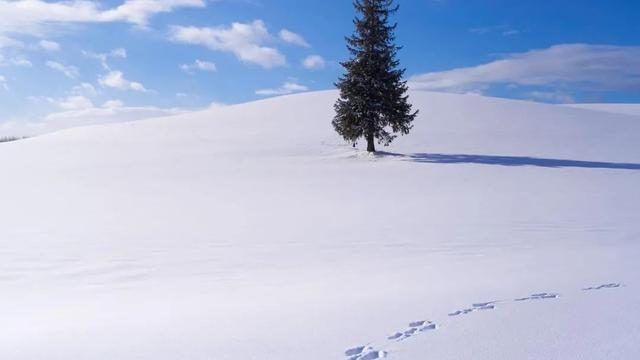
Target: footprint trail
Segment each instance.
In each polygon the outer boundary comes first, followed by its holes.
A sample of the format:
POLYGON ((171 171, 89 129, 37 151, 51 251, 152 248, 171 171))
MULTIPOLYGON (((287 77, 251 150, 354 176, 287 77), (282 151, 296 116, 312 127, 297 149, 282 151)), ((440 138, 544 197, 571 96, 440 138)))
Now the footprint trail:
POLYGON ((496 309, 498 301, 490 301, 492 302, 477 303, 471 304, 473 305, 469 308, 458 310, 452 313, 450 313, 447 315, 451 317, 455 316, 464 315, 474 312, 479 311, 492 310, 496 309))
POLYGON ((593 287, 585 288, 582 290, 585 291, 600 290, 605 289, 609 289, 622 287, 622 285, 618 283, 608 283, 610 284, 605 284, 593 287))
POLYGON ((371 360, 383 358, 387 357, 387 352, 382 350, 376 350, 370 346, 366 345, 364 346, 360 346, 349 349, 344 352, 348 360, 371 360))
POLYGON ((416 321, 409 323, 409 328, 401 332, 397 332, 387 337, 388 340, 392 340, 401 341, 411 337, 415 335, 419 332, 424 332, 438 329, 437 328, 437 325, 431 321, 423 320, 419 320, 421 321, 416 321))
MULTIPOLYGON (((411 321, 404 330, 395 332, 391 335, 387 336, 386 340, 390 341, 388 345, 411 338, 421 333, 437 330, 439 327, 436 323, 426 320, 411 321)), ((377 349, 370 345, 362 345, 348 349, 344 353, 347 360, 373 360, 389 357, 389 351, 377 349)), ((481 311, 493 310, 497 308, 498 303, 503 303, 508 306, 508 300, 498 300, 494 301, 474 303, 468 308, 462 309, 448 314, 449 317, 455 317, 481 311)), ((532 294, 526 297, 518 298, 514 299, 512 303, 558 299, 561 294, 552 292, 542 292, 532 294)), ((596 291, 624 287, 619 283, 609 283, 581 289, 583 291, 596 291)))
POLYGON ((541 300, 552 299, 556 299, 560 297, 560 295, 556 293, 549 293, 543 292, 545 293, 539 293, 533 294, 527 297, 519 298, 513 300, 519 302, 524 301, 541 300))

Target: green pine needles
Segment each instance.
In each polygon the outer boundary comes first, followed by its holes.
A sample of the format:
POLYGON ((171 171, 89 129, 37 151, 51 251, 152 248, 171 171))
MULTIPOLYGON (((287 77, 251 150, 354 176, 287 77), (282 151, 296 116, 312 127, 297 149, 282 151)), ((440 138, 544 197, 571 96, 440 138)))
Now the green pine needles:
POLYGON ((347 72, 335 83, 340 91, 340 97, 335 105, 336 115, 332 122, 335 129, 345 140, 354 143, 363 137, 367 142, 367 151, 376 152, 375 141, 387 146, 400 134, 408 134, 419 111, 412 111, 412 106, 408 101, 408 85, 403 79, 405 69, 399 68, 400 63, 397 59, 397 53, 400 47, 396 46, 394 32, 398 24, 389 25, 389 16, 398 11, 398 7, 393 0, 356 0, 353 5, 359 15, 354 19, 355 33, 346 39, 347 47, 351 54, 351 60, 341 63, 347 72))

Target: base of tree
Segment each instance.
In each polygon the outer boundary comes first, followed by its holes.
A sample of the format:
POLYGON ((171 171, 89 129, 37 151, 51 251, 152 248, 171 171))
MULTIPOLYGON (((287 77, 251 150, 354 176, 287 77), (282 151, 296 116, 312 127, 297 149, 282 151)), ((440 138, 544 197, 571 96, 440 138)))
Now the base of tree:
POLYGON ((375 153, 376 151, 375 145, 375 141, 373 136, 368 136, 367 139, 367 151, 370 153, 375 153))

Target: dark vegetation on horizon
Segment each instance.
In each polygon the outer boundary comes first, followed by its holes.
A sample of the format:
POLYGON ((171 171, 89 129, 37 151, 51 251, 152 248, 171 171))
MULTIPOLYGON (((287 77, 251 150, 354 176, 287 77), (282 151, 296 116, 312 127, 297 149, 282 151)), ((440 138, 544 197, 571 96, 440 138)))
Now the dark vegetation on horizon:
POLYGON ((4 137, 0 137, 0 143, 11 142, 21 140, 27 138, 25 137, 24 137, 6 136, 4 137))

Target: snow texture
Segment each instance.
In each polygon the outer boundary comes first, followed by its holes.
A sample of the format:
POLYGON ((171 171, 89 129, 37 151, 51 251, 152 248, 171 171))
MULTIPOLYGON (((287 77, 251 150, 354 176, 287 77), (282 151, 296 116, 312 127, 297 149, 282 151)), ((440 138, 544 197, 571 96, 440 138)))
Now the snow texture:
POLYGON ((152 120, 78 128, 0 145, 0 228, 0 318, 0 359, 101 360, 350 359, 532 359, 640 359, 640 293, 638 283, 640 248, 640 121, 635 116, 479 96, 412 92, 410 100, 421 111, 411 135, 397 139, 387 152, 372 156, 343 143, 330 126, 336 91, 295 95, 152 120))

